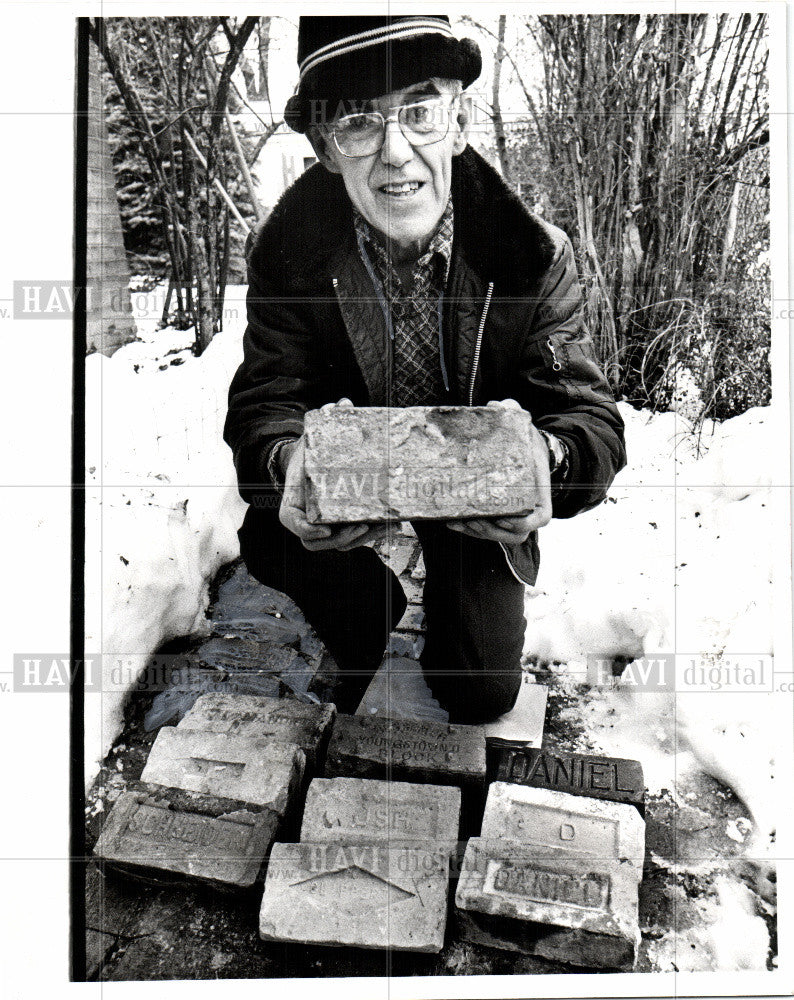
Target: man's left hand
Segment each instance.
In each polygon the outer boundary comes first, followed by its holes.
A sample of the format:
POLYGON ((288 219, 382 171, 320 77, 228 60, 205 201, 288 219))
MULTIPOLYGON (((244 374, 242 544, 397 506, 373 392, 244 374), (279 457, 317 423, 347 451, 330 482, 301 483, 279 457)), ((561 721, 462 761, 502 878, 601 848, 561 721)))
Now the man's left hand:
MULTIPOLYGON (((531 436, 531 463, 534 467, 536 504, 530 512, 524 515, 449 521, 446 526, 451 530, 484 540, 488 540, 508 544, 517 544, 525 541, 531 532, 550 523, 552 510, 548 443, 533 425, 530 430, 531 436)), ((500 406, 512 408, 521 408, 515 400, 507 399, 497 402, 490 402, 488 406, 500 406)))

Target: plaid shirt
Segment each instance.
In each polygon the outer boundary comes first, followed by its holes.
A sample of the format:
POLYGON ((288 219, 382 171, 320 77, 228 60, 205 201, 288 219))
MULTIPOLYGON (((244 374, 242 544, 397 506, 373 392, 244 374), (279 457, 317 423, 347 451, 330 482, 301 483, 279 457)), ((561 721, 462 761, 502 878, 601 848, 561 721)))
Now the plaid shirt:
POLYGON ((392 336, 392 380, 389 393, 389 406, 435 405, 443 400, 444 392, 440 346, 440 318, 441 300, 449 271, 453 234, 453 212, 451 196, 426 251, 414 262, 409 287, 404 287, 392 263, 388 245, 383 237, 375 232, 357 211, 354 215, 354 224, 359 247, 366 265, 372 265, 389 310, 392 336))

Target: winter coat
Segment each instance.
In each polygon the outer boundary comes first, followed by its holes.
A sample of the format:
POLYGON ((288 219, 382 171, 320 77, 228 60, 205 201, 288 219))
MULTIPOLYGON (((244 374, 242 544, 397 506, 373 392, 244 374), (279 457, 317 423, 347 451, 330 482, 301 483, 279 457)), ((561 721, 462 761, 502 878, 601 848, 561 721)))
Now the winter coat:
MULTIPOLYGON (((602 502, 615 475, 625 465, 623 423, 607 383, 596 362, 591 338, 584 327, 582 298, 570 240, 563 232, 529 212, 481 156, 469 147, 452 161, 454 232, 452 258, 442 314, 442 350, 448 388, 445 403, 471 406, 511 397, 530 413, 537 427, 559 436, 569 448, 569 468, 564 484, 552 490, 553 516, 567 518, 602 502)), ((270 483, 265 463, 275 439, 302 433, 304 412, 347 396, 356 405, 385 405, 391 359, 385 318, 355 243, 351 205, 341 178, 317 163, 285 192, 251 244, 244 359, 231 383, 224 437, 233 451, 241 496, 253 505, 264 545, 277 523, 276 504, 256 501, 270 483)), ((512 571, 525 582, 534 585, 540 560, 535 532, 523 544, 503 546, 512 571)))

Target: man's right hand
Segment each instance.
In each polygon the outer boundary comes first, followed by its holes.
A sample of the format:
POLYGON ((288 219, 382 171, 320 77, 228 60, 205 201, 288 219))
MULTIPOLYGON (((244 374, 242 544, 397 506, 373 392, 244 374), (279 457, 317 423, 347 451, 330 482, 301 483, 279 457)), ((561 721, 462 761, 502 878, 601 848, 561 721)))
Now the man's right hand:
POLYGON ((330 549, 345 551, 387 536, 390 526, 386 524, 370 525, 360 523, 334 526, 312 524, 307 520, 304 460, 305 452, 304 437, 284 445, 279 456, 285 475, 284 492, 278 516, 283 526, 298 537, 308 551, 318 551, 330 549))

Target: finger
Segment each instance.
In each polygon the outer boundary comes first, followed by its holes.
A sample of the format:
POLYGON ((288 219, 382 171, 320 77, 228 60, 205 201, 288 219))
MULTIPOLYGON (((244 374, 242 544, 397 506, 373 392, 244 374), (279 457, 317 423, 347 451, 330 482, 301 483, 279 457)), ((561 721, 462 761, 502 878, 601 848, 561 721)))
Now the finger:
POLYGON ((453 531, 479 539, 488 540, 487 536, 483 534, 482 528, 478 526, 476 521, 468 520, 470 521, 464 521, 448 522, 447 526, 453 531))
POLYGON ((334 531, 333 538, 336 547, 339 548, 346 546, 353 541, 360 538, 366 534, 369 526, 365 524, 352 524, 339 527, 334 531))
POLYGON ((339 547, 339 551, 348 551, 352 549, 379 541, 386 536, 386 532, 381 530, 370 530, 348 543, 339 547))
POLYGON ((509 531, 519 530, 526 523, 528 523, 528 519, 534 511, 534 508, 525 515, 519 515, 508 517, 496 518, 493 523, 502 528, 509 531))
POLYGON ((337 405, 345 407, 352 407, 353 405, 352 401, 348 397, 343 397, 338 401, 337 405))
POLYGON ((296 508, 289 508, 282 512, 282 523, 289 530, 303 540, 323 539, 331 537, 332 532, 329 526, 309 523, 302 511, 296 508))

